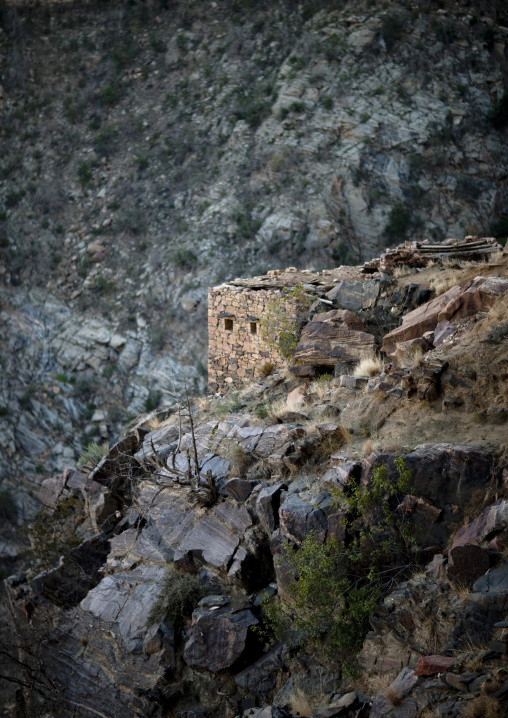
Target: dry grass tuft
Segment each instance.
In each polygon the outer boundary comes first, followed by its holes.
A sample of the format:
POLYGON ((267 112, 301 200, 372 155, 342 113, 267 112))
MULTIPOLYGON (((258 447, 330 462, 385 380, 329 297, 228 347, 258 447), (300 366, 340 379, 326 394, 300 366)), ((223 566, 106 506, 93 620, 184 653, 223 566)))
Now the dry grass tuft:
POLYGON ((268 415, 270 419, 276 422, 288 411, 288 407, 285 397, 278 399, 268 406, 268 415))
POLYGON ((452 582, 450 585, 453 593, 457 596, 465 603, 465 602, 470 591, 467 585, 462 584, 458 583, 456 584, 452 582))
POLYGON ((424 354, 423 350, 421 346, 416 345, 412 348, 408 354, 408 357, 411 368, 414 368, 422 366, 424 359, 424 354))
MULTIPOLYGON (((312 459, 314 460, 325 461, 333 454, 345 444, 351 443, 351 436, 348 429, 340 427, 335 432, 325 434, 314 447, 312 453, 312 459)), ((306 432, 312 434, 315 429, 311 424, 306 432)))
POLYGON ((453 287, 457 285, 456 277, 450 277, 446 278, 442 277, 438 277, 430 280, 429 284, 429 288, 435 293, 435 296, 439 296, 453 287))
POLYGON ((461 714, 462 718, 501 718, 502 715, 499 701, 489 696, 484 695, 474 699, 467 704, 461 714))
POLYGON ((495 693, 499 690, 504 683, 503 675, 496 671, 494 674, 490 676, 488 680, 481 686, 481 694, 490 696, 495 693))
POLYGON ((194 402, 197 407, 200 411, 204 411, 206 409, 208 404, 208 400, 206 396, 200 396, 195 398, 194 402))
POLYGON ((365 457, 367 457, 374 452, 374 444, 372 440, 371 439, 367 439, 363 444, 362 450, 364 458, 365 457))
POLYGON ((318 378, 311 383, 310 388, 310 392, 316 394, 321 400, 325 393, 332 388, 333 374, 324 374, 318 378))
POLYGON ((415 273, 415 269, 410 267, 407 265, 400 265, 395 268, 392 276, 396 279, 405 277, 415 273))
POLYGON ((378 354, 372 354, 374 355, 363 357, 353 370, 353 376, 362 377, 366 376, 371 377, 379 375, 382 371, 384 366, 384 362, 378 354))
POLYGON ((242 476, 250 465, 252 464, 253 459, 252 455, 248 453, 242 445, 234 443, 232 443, 226 453, 226 457, 230 463, 231 467, 230 471, 237 475, 242 476))
POLYGON ((261 376, 266 377, 270 376, 273 372, 275 368, 275 364, 273 362, 269 361, 265 361, 261 366, 259 370, 261 375, 261 376))
POLYGON ((148 421, 147 426, 150 430, 151 431, 153 431, 159 428, 161 424, 161 419, 158 417, 154 417, 148 421))
POLYGON ((291 709, 294 713, 299 714, 303 718, 307 718, 311 716, 313 712, 313 708, 307 696, 303 691, 296 687, 292 698, 290 704, 291 709))
POLYGON ((397 707, 401 704, 403 699, 401 695, 397 691, 390 687, 385 691, 385 695, 388 701, 392 706, 397 707))
POLYGON ((492 305, 488 311, 487 322, 486 322, 488 327, 496 325, 503 321, 508 320, 508 296, 505 294, 492 305))

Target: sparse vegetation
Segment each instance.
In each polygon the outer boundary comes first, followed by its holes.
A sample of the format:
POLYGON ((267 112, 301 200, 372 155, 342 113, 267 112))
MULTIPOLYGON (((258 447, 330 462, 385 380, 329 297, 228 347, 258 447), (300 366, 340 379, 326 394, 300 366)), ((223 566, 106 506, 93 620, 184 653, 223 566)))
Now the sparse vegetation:
POLYGON ((36 516, 29 528, 29 533, 33 554, 40 564, 41 569, 48 570, 55 566, 61 556, 80 544, 82 540, 76 535, 76 530, 83 517, 83 501, 73 497, 68 497, 58 503, 54 511, 45 506, 36 516))
POLYGON ((494 127, 499 130, 503 129, 508 123, 508 90, 506 90, 499 101, 496 104, 491 114, 491 120, 494 127))
POLYGON ((99 444, 93 440, 87 446, 80 456, 77 463, 78 468, 82 468, 86 465, 90 465, 93 467, 97 466, 106 454, 109 448, 107 444, 99 444))
POLYGON ((461 713, 462 718, 499 718, 503 715, 499 701, 491 696, 478 696, 467 703, 462 712, 461 713))
POLYGON ((400 240, 405 238, 410 223, 411 215, 406 206, 402 203, 396 203, 391 210, 389 220, 386 226, 385 231, 386 236, 400 240))
POLYGON ((231 466, 230 470, 234 475, 243 476, 248 467, 252 464, 253 458, 245 449, 241 444, 231 443, 231 444, 226 452, 226 457, 229 461, 231 466))
POLYGON ((275 598, 265 602, 266 627, 273 632, 278 641, 284 638, 298 644, 306 644, 315 651, 331 658, 342 652, 342 658, 354 655, 360 647, 369 628, 369 617, 381 596, 391 589, 393 576, 401 576, 413 566, 406 546, 411 540, 411 533, 405 524, 403 516, 397 516, 393 509, 401 496, 410 490, 412 474, 401 455, 395 457, 395 476, 391 476, 385 465, 374 466, 369 486, 362 488, 357 484, 348 489, 348 495, 337 490, 335 497, 347 510, 346 521, 355 537, 345 548, 333 537, 324 544, 314 532, 307 535, 299 547, 293 547, 287 540, 284 545, 284 560, 293 579, 288 587, 289 602, 275 598))
POLYGON ((355 365, 353 372, 354 376, 360 377, 364 377, 366 376, 371 377, 379 375, 382 371, 384 365, 383 361, 379 355, 374 354, 363 358, 355 365))
POLYGON ((194 252, 189 249, 185 248, 178 248, 173 251, 170 255, 170 261, 171 261, 180 268, 188 270, 193 269, 197 265, 198 261, 197 257, 194 252))
POLYGON ((269 361, 265 361, 261 366, 259 371, 260 371, 261 376, 266 377, 270 376, 273 372, 275 368, 275 364, 273 362, 269 361))
POLYGON ((148 622, 153 625, 167 619, 177 630, 181 630, 184 619, 191 615, 198 602, 205 594, 204 588, 200 584, 198 576, 187 574, 180 574, 169 570, 162 585, 160 595, 150 611, 148 622))
POLYGON ((291 289, 283 289, 281 297, 275 297, 267 302, 265 313, 260 323, 261 337, 267 344, 270 350, 288 359, 293 355, 297 345, 301 328, 308 315, 308 310, 312 302, 312 298, 308 296, 302 286, 297 285, 291 289))

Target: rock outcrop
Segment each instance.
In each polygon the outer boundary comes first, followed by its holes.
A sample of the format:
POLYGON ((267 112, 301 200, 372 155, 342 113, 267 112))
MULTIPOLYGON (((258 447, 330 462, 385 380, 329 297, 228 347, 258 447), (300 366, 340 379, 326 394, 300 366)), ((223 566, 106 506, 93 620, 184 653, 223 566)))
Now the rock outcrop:
POLYGON ((353 363, 374 353, 376 348, 376 341, 373 335, 368 332, 364 324, 350 310, 335 310, 316 315, 312 321, 305 325, 294 355, 294 360, 297 365, 313 365, 334 367, 339 362, 353 363))

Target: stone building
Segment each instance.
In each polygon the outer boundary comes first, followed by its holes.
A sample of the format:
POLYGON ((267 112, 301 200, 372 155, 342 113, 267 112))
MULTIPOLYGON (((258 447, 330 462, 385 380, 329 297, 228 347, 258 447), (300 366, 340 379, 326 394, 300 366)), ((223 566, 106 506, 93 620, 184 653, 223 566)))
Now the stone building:
POLYGON ((214 391, 228 386, 239 386, 254 378, 264 362, 271 361, 276 365, 282 365, 282 357, 271 351, 261 335, 260 321, 267 303, 271 298, 281 296, 281 290, 276 288, 255 289, 227 284, 209 290, 208 320, 209 334, 208 366, 209 390, 214 391))
POLYGON ((317 273, 293 268, 269 271, 265 276, 248 279, 237 279, 214 288, 209 288, 208 308, 209 345, 208 360, 209 391, 215 391, 228 387, 239 387, 256 377, 265 362, 270 361, 278 368, 283 368, 285 359, 263 339, 261 323, 270 300, 275 297, 283 298, 283 289, 301 286, 317 301, 321 301, 330 306, 332 302, 323 298, 326 293, 344 279, 358 278, 360 270, 349 266, 317 273))

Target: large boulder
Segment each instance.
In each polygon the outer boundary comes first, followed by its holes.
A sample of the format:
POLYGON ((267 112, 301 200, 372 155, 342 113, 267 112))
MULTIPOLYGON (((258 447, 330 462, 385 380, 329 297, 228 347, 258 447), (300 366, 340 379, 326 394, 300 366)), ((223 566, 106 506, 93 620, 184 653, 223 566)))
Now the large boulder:
POLYGON ((508 500, 504 499, 500 499, 493 504, 485 509, 484 512, 467 525, 459 529, 454 538, 452 548, 463 546, 473 543, 479 544, 486 540, 490 539, 504 531, 508 528, 508 500))
POLYGON ((460 286, 455 286, 444 293, 403 316, 401 325, 384 336, 383 340, 382 349, 386 354, 391 354, 395 352, 397 343, 403 342, 423 336, 426 332, 434 330, 440 320, 439 318, 440 314, 447 305, 458 296, 461 291, 460 286))
POLYGON ((203 607, 198 608, 192 615, 191 636, 185 645, 183 657, 188 665, 195 668, 202 668, 214 672, 220 671, 235 664, 245 651, 247 643, 248 629, 252 626, 257 625, 258 621, 245 602, 238 606, 208 609, 203 607))
POLYGON ((294 493, 288 495, 279 510, 281 535, 293 542, 300 544, 308 534, 314 532, 316 540, 324 542, 327 532, 328 525, 325 513, 318 507, 310 504, 302 500, 298 494, 294 493))
POLYGON ((304 327, 298 344, 295 351, 294 362, 298 365, 314 365, 334 367, 338 360, 350 362, 371 354, 376 350, 376 342, 374 336, 368 332, 364 324, 351 312, 347 311, 335 310, 316 315, 313 320, 304 327))
POLYGON ((497 276, 487 277, 477 276, 466 284, 455 297, 451 299, 445 307, 439 313, 437 321, 452 320, 471 316, 481 311, 486 311, 493 305, 496 300, 508 290, 508 278, 496 277, 497 276))
POLYGON ((346 281, 340 281, 325 295, 327 299, 331 300, 342 309, 349 310, 355 312, 373 307, 375 304, 380 292, 380 285, 379 281, 373 280, 366 280, 362 282, 346 281))
POLYGON ((481 311, 487 311, 499 297, 503 295, 508 289, 508 278, 478 276, 471 280, 462 288, 458 286, 453 287, 446 292, 405 315, 402 320, 401 326, 388 333, 383 340, 382 350, 389 354, 395 352, 397 343, 423 336, 426 332, 436 329, 437 325, 446 320, 450 321, 471 316, 481 311))

